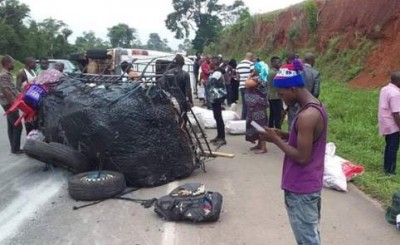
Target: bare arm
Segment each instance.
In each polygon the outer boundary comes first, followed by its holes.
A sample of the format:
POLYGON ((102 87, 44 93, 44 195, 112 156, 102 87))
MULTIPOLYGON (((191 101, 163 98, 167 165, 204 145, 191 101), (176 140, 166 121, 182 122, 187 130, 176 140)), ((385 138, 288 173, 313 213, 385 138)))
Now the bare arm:
POLYGON ((285 142, 274 129, 266 129, 266 133, 262 135, 277 145, 285 154, 287 156, 293 160, 301 164, 307 164, 311 159, 312 149, 314 138, 314 132, 317 125, 320 119, 320 113, 313 108, 309 108, 304 111, 300 113, 297 122, 297 148, 290 145, 285 142))

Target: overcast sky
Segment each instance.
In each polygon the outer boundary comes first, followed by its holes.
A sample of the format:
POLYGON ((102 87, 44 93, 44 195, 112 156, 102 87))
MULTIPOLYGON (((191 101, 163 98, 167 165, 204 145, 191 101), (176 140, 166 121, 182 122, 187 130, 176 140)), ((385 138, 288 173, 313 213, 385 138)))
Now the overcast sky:
MULTIPOLYGON (((174 39, 174 34, 165 28, 165 20, 167 15, 173 11, 172 0, 113 0, 109 1, 100 0, 18 0, 28 5, 31 11, 30 17, 38 22, 50 17, 54 19, 61 20, 65 22, 74 33, 69 40, 73 44, 75 41, 76 37, 81 35, 83 31, 94 31, 98 37, 107 40, 107 28, 120 23, 125 23, 132 27, 136 28, 143 44, 147 41, 150 33, 154 32, 159 34, 162 39, 167 38, 171 47, 174 48, 183 41, 174 39)), ((244 0, 245 4, 249 7, 251 13, 260 13, 267 12, 286 7, 305 0, 244 0)), ((235 0, 220 0, 220 3, 232 4, 235 0)))

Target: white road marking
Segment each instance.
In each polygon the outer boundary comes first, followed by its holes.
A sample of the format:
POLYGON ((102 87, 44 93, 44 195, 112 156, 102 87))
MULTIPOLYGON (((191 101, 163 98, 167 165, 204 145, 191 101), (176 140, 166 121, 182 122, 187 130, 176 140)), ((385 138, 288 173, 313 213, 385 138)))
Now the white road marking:
MULTIPOLYGON (((176 223, 174 222, 168 222, 166 220, 163 227, 162 240, 161 244, 164 245, 175 245, 176 227, 176 223)), ((167 187, 167 194, 177 187, 178 187, 178 182, 176 181, 172 182, 170 182, 167 187)))
POLYGON ((61 189, 63 183, 62 181, 63 177, 62 174, 53 174, 48 180, 44 181, 33 187, 28 189, 19 190, 20 194, 7 206, 0 212, 0 243, 4 240, 12 236, 17 232, 19 227, 28 219, 34 215, 34 213, 61 189))

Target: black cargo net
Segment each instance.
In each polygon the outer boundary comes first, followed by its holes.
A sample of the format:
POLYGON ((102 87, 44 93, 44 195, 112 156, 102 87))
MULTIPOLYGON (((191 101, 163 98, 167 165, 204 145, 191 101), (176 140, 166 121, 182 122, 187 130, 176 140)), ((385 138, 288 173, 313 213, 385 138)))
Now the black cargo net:
POLYGON ((117 170, 123 173, 131 185, 138 186, 154 186, 164 184, 179 178, 187 177, 192 173, 195 167, 193 154, 187 132, 181 128, 182 118, 176 111, 167 92, 155 84, 145 87, 138 83, 122 82, 120 78, 114 77, 112 82, 104 82, 90 83, 94 76, 90 76, 77 79, 63 78, 57 86, 48 95, 43 101, 40 113, 45 134, 47 140, 67 144, 80 151, 92 160, 94 169, 98 168, 99 162, 103 162, 105 170, 117 170))

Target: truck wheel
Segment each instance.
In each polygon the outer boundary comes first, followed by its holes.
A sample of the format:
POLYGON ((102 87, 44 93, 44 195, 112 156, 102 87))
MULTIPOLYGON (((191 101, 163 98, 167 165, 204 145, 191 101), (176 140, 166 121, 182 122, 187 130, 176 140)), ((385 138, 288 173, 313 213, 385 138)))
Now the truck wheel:
POLYGON ((81 173, 89 170, 90 168, 89 160, 86 157, 86 156, 71 147, 59 143, 53 142, 49 142, 46 156, 51 164, 52 163, 58 166, 66 169, 74 173, 81 173))
POLYGON ((108 58, 107 51, 108 50, 97 49, 93 49, 91 50, 87 50, 86 53, 86 57, 92 59, 106 59, 108 58))
POLYGON ((71 177, 68 182, 68 190, 69 194, 72 198, 76 200, 89 201, 101 200, 113 197, 123 192, 126 187, 126 182, 123 174, 118 172, 110 171, 102 171, 98 177, 99 171, 92 171, 75 175, 71 177))
POLYGON ((47 153, 49 145, 48 143, 42 141, 30 140, 26 140, 26 142, 23 148, 24 151, 26 155, 30 157, 40 161, 46 163, 48 162, 47 153))

